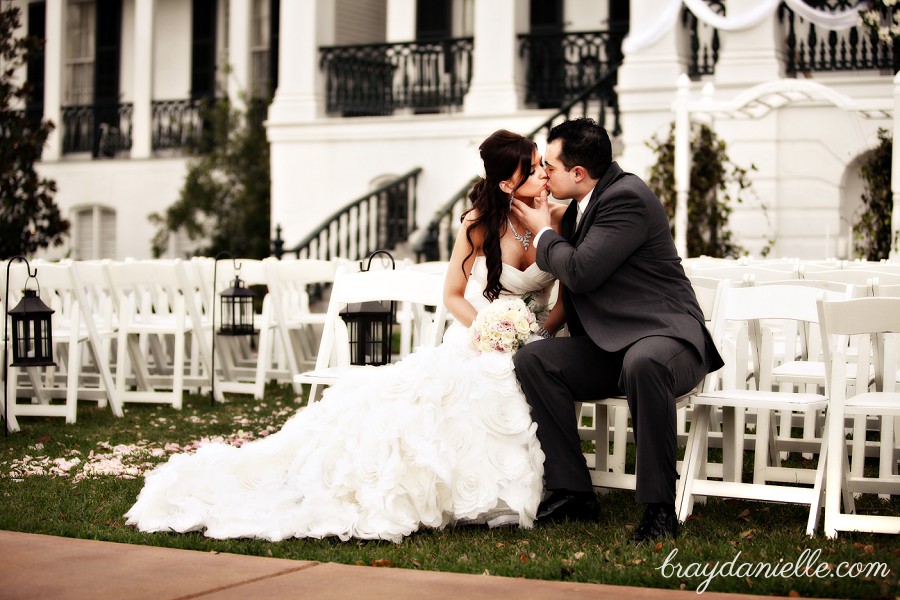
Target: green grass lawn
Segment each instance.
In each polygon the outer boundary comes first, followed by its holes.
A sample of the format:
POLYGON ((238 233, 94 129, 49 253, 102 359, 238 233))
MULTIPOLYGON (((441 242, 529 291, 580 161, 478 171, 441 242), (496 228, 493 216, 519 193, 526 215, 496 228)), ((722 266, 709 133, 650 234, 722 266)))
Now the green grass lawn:
MULTIPOLYGON (((627 538, 643 512, 629 492, 613 492, 601 495, 602 520, 595 524, 540 524, 531 529, 465 527, 418 531, 400 543, 329 539, 294 539, 275 543, 257 540, 210 540, 199 534, 142 534, 124 524, 123 516, 142 487, 142 473, 172 454, 206 438, 240 444, 276 430, 298 408, 290 387, 270 386, 264 402, 235 396, 228 403, 211 406, 208 396, 188 396, 182 411, 155 405, 127 404, 125 417, 119 419, 89 403, 80 403, 77 424, 67 426, 61 419, 21 418, 22 432, 10 434, 0 445, 0 529, 137 544, 350 564, 650 587, 808 597, 895 598, 899 594, 900 536, 843 534, 835 540, 805 537, 806 509, 796 506, 712 499, 696 508, 677 541, 635 547, 627 538), (701 573, 732 560, 736 575, 710 577, 701 573), (764 568, 765 562, 790 576, 748 572, 764 568), (837 576, 849 564, 866 571, 855 576, 837 576), (803 558, 807 560, 797 568, 784 567, 803 558)), ((885 502, 865 496, 856 504, 861 511, 900 515, 900 501, 885 502)))

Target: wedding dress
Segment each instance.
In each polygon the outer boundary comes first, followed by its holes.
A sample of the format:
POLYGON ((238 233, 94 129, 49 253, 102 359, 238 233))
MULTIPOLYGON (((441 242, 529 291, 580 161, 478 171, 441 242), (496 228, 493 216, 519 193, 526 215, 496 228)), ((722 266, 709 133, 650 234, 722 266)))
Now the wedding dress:
MULTIPOLYGON (((145 532, 203 530, 206 536, 219 539, 249 537, 275 541, 293 537, 326 537, 400 540, 422 526, 440 528, 450 524, 510 519, 526 528, 532 525, 541 496, 544 456, 538 444, 528 406, 516 380, 510 354, 494 352, 479 353, 471 343, 471 331, 456 322, 449 327, 440 347, 419 349, 393 365, 361 369, 326 390, 321 401, 299 410, 278 432, 239 447, 208 443, 193 453, 177 454, 147 474, 143 490, 126 515, 128 523, 145 532)), ((530 295, 532 302, 546 306, 553 278, 533 264, 523 271, 504 263, 500 280, 506 295, 530 295)), ((464 296, 477 310, 489 304, 482 294, 488 274, 484 257, 477 257, 464 296)))

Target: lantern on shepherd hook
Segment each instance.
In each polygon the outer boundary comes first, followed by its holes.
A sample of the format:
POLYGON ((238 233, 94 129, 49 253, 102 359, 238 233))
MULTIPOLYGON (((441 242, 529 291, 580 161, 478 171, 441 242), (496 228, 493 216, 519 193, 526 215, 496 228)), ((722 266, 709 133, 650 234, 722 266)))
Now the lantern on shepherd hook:
MULTIPOLYGON (((391 348, 393 325, 395 318, 395 305, 393 301, 386 305, 376 301, 348 304, 340 316, 348 326, 351 360, 352 365, 385 365, 391 361, 391 348)), ((395 269, 395 263, 391 254, 384 250, 377 250, 368 256, 368 263, 364 269, 360 262, 360 271, 367 271, 371 268, 372 260, 376 255, 383 254, 391 260, 391 268, 395 269)))
POLYGON ((254 312, 253 302, 256 295, 254 291, 246 287, 239 276, 240 266, 231 254, 225 250, 217 254, 214 260, 213 290, 216 289, 217 262, 222 258, 227 257, 232 259, 235 276, 232 286, 220 292, 221 325, 218 331, 216 330, 215 317, 215 310, 212 311, 212 339, 211 398, 212 404, 215 404, 215 346, 216 334, 230 336, 252 335, 256 333, 254 326, 254 312))
POLYGON ((28 276, 26 280, 22 298, 16 306, 7 312, 9 319, 5 319, 4 330, 4 351, 3 368, 5 433, 9 432, 8 405, 8 387, 4 384, 7 380, 9 362, 8 351, 10 344, 8 323, 12 322, 12 367, 36 367, 55 366, 52 356, 52 326, 51 315, 55 312, 39 298, 39 291, 27 289, 28 281, 33 278, 39 289, 36 269, 32 270, 27 260, 22 256, 15 256, 8 260, 7 268, 5 301, 3 306, 9 306, 9 276, 11 263, 17 259, 25 262, 28 276))

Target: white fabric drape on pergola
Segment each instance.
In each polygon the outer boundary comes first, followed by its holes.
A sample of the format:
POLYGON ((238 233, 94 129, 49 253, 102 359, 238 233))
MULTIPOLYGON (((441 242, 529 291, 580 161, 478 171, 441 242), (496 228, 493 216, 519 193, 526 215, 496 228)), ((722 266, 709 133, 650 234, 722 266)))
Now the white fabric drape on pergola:
MULTIPOLYGON (((685 74, 679 76, 674 106, 675 118, 675 132, 674 173, 676 196, 675 225, 675 242, 678 253, 683 259, 687 256, 688 199, 691 165, 690 130, 691 114, 699 114, 728 119, 760 119, 772 111, 791 104, 826 102, 846 111, 860 114, 866 118, 879 119, 891 119, 893 123, 892 136, 897 130, 900 117, 900 72, 893 79, 893 96, 883 98, 853 99, 823 84, 803 79, 781 79, 759 84, 748 89, 728 101, 714 101, 711 83, 706 85, 700 98, 690 98, 690 78, 685 74)), ((891 226, 892 230, 891 259, 900 258, 899 240, 900 234, 900 148, 893 143, 891 186, 893 201, 891 226)))

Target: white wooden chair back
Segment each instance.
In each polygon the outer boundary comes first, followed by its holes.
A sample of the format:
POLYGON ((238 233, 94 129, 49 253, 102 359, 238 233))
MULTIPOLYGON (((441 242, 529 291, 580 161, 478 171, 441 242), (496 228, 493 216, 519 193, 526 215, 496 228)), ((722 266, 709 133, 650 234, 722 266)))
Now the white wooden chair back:
MULTIPOLYGON (((822 329, 823 343, 829 350, 828 365, 829 414, 832 424, 843 424, 846 417, 876 417, 881 418, 878 477, 865 477, 862 470, 851 470, 848 458, 844 427, 832 427, 828 434, 825 504, 825 534, 834 538, 839 530, 900 534, 900 517, 854 514, 854 492, 877 492, 885 498, 900 493, 900 477, 897 473, 897 424, 900 419, 900 395, 897 377, 900 358, 900 297, 875 297, 841 301, 820 300, 818 307, 822 329), (856 355, 845 355, 842 351, 847 336, 855 339, 856 355), (856 369, 849 369, 847 364, 853 364, 856 369), (841 508, 842 495, 845 510, 841 508)), ((859 432, 854 431, 853 446, 859 432)))
POLYGON ((340 266, 335 274, 314 371, 304 373, 295 378, 296 383, 311 383, 310 401, 316 400, 318 386, 333 384, 346 369, 350 368, 351 354, 347 326, 339 314, 350 304, 374 301, 403 303, 434 308, 433 314, 426 311, 416 312, 424 319, 417 326, 421 333, 419 339, 421 346, 435 346, 442 340, 448 312, 443 302, 443 277, 430 273, 407 269, 358 272, 340 266))

